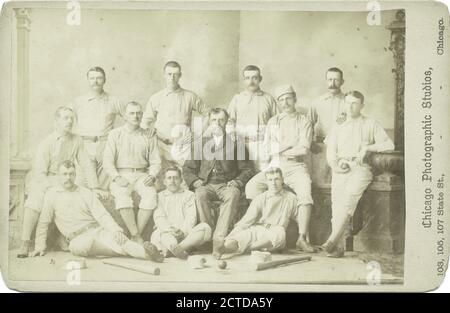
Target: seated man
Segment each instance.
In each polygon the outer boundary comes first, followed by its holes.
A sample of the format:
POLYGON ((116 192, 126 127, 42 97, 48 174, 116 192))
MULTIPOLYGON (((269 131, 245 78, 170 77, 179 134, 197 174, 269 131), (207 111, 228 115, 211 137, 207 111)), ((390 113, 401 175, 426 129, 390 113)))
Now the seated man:
POLYGON ((42 207, 44 196, 48 189, 57 185, 57 181, 56 177, 58 164, 64 160, 71 160, 76 162, 78 171, 82 170, 87 180, 88 186, 95 191, 98 196, 104 199, 107 197, 107 193, 99 189, 95 168, 89 159, 82 138, 72 133, 72 129, 74 121, 74 113, 70 108, 62 106, 55 111, 55 131, 41 142, 36 153, 33 168, 34 175, 30 181, 29 193, 25 205, 22 232, 22 240, 23 242, 21 250, 17 256, 21 258, 27 257, 32 248, 31 240, 31 236, 37 224, 42 207))
POLYGON ((208 224, 214 230, 213 237, 213 254, 216 258, 220 256, 219 250, 223 247, 223 242, 236 215, 242 191, 245 185, 253 173, 243 141, 240 149, 238 149, 238 141, 234 141, 225 132, 225 128, 228 118, 228 113, 223 108, 215 108, 210 111, 209 118, 209 125, 204 137, 194 141, 194 149, 193 158, 185 162, 183 168, 183 175, 187 186, 195 190, 197 206, 200 221, 208 224), (216 225, 212 213, 212 203, 215 199, 222 201, 216 225), (199 155, 195 154, 201 149, 199 155))
POLYGON ((357 205, 362 195, 371 182, 373 177, 367 157, 369 152, 380 152, 394 149, 394 145, 382 127, 375 121, 362 115, 361 111, 364 105, 364 97, 359 91, 349 91, 345 97, 346 121, 341 124, 336 124, 327 138, 327 159, 332 171, 332 182, 331 186, 332 196, 332 233, 322 248, 329 253, 329 257, 343 257, 342 239, 346 226, 356 210, 357 205))
POLYGON ((156 227, 151 237, 151 242, 166 254, 168 250, 179 259, 187 259, 188 255, 187 251, 199 246, 211 239, 211 229, 209 225, 205 223, 197 224, 197 214, 195 200, 195 194, 188 190, 181 188, 182 178, 181 170, 176 167, 170 167, 165 170, 164 183, 167 189, 158 194, 158 206, 154 214, 154 219, 156 227))
POLYGON ((75 168, 72 161, 63 161, 58 168, 58 181, 59 185, 49 190, 45 195, 43 208, 37 225, 35 250, 31 256, 40 256, 45 255, 48 226, 54 220, 58 230, 69 240, 69 250, 73 255, 82 256, 108 256, 121 255, 144 259, 149 259, 156 262, 162 262, 164 258, 151 243, 145 242, 141 245, 128 239, 121 228, 116 224, 93 192, 75 184, 75 168))
MULTIPOLYGON (((309 171, 304 159, 308 155, 311 143, 312 133, 311 124, 305 116, 296 111, 297 96, 291 85, 284 85, 276 88, 276 94, 277 100, 282 112, 269 120, 266 130, 264 144, 271 167, 280 167, 283 173, 285 183, 289 187, 297 194, 297 204, 300 216, 298 225, 300 235, 297 241, 297 247, 304 252, 316 252, 307 240, 313 203, 311 191, 311 181, 309 171)), ((248 199, 253 199, 259 194, 267 190, 265 172, 260 172, 251 179, 246 186, 246 194, 248 199)))
POLYGON ((111 192, 115 199, 116 208, 119 212, 134 241, 141 243, 144 241, 141 236, 157 205, 157 193, 154 184, 161 167, 161 162, 156 141, 156 137, 150 137, 148 132, 141 128, 140 125, 142 118, 142 106, 136 102, 129 102, 125 108, 125 117, 126 123, 124 126, 111 130, 108 137, 104 153, 104 168, 112 180, 110 187, 111 192), (138 213, 136 218, 134 213, 132 195, 133 190, 141 196, 138 213))
POLYGON ((301 222, 297 204, 297 197, 293 193, 286 190, 283 187, 284 182, 282 172, 279 168, 269 168, 265 172, 268 187, 267 191, 255 197, 251 203, 249 209, 243 217, 235 226, 235 227, 225 239, 223 253, 231 253, 238 252, 243 253, 255 250, 262 250, 275 251, 281 249, 285 246, 286 230, 291 219, 299 223, 301 222))

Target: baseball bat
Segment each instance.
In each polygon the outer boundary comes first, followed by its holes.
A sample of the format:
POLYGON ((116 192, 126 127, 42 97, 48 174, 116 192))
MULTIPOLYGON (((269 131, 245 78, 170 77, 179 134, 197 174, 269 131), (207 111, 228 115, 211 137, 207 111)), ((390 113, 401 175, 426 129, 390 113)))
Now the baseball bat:
POLYGON ((159 268, 149 264, 141 265, 143 264, 136 264, 124 261, 118 260, 104 260, 103 263, 106 264, 123 268, 135 271, 149 274, 156 275, 156 276, 160 274, 160 270, 159 268))
POLYGON ((272 261, 254 264, 254 270, 258 271, 277 267, 278 266, 296 262, 305 261, 309 261, 311 260, 311 256, 304 256, 300 257, 296 257, 285 259, 272 261))

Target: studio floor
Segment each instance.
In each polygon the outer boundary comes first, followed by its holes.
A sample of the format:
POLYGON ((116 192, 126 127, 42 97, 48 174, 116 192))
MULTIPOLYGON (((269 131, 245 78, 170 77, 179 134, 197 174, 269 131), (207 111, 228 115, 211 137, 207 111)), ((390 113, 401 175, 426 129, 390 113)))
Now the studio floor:
MULTIPOLYGON (((121 282, 181 282, 204 283, 257 283, 306 284, 367 284, 367 277, 375 277, 371 274, 379 264, 381 284, 403 284, 403 255, 368 254, 353 252, 346 252, 346 257, 337 259, 328 257, 323 253, 310 254, 312 260, 259 271, 253 270, 249 261, 250 255, 235 255, 223 257, 227 262, 227 269, 219 269, 215 260, 210 254, 200 254, 206 258, 206 267, 202 269, 194 269, 189 266, 188 262, 171 257, 165 259, 163 263, 154 263, 150 261, 127 258, 119 258, 128 262, 144 265, 149 264, 160 268, 160 275, 152 275, 110 265, 104 264, 105 258, 86 258, 86 268, 81 270, 81 280, 96 282, 102 281, 121 282), (379 263, 370 263, 374 261, 379 263)), ((41 257, 20 259, 16 258, 17 250, 11 250, 9 257, 9 280, 46 281, 65 281, 70 268, 67 268, 70 261, 81 259, 66 252, 52 251, 41 257)), ((289 249, 281 254, 272 254, 272 260, 278 260, 297 256, 306 255, 289 249)))

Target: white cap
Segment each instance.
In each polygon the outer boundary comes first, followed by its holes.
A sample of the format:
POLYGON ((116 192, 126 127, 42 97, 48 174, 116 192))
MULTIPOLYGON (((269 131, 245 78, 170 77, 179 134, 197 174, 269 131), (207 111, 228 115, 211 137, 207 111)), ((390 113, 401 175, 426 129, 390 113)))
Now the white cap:
POLYGON ((295 93, 295 91, 291 85, 287 84, 286 85, 282 85, 277 87, 275 90, 275 96, 278 101, 278 98, 285 94, 291 93, 295 93))

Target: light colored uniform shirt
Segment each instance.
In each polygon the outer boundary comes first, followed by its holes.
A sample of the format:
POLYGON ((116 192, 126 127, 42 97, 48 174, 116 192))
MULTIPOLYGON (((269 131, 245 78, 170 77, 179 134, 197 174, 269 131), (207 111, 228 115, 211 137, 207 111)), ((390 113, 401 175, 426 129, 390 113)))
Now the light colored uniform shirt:
POLYGON ((83 229, 92 225, 92 227, 100 226, 111 232, 122 231, 122 230, 113 219, 98 199, 95 194, 86 188, 77 186, 73 191, 66 191, 60 185, 49 190, 45 195, 43 209, 40 215, 39 221, 36 230, 36 249, 46 249, 47 232, 49 224, 54 220, 56 225, 59 230, 66 238, 75 233, 83 229))
POLYGON ((119 115, 123 117, 125 113, 125 104, 115 97, 105 92, 98 97, 90 93, 79 97, 74 100, 71 106, 74 111, 76 118, 76 124, 74 130, 75 133, 81 136, 104 136, 108 135, 109 131, 113 129, 115 118, 119 115))
POLYGON ((269 156, 276 154, 282 149, 289 146, 294 147, 281 154, 288 156, 296 156, 305 155, 308 151, 310 147, 312 139, 312 129, 311 124, 306 116, 298 112, 291 115, 283 112, 271 118, 268 122, 264 142, 264 146, 266 149, 269 156))
POLYGON ((336 165, 339 159, 345 159, 350 160, 353 158, 357 157, 360 150, 363 145, 374 145, 375 152, 380 152, 394 149, 394 145, 393 143, 379 123, 372 119, 361 115, 361 116, 356 119, 348 119, 340 125, 336 125, 330 133, 327 140, 327 158, 328 162, 332 167, 336 165))
POLYGON ((326 137, 341 114, 345 112, 344 101, 344 94, 341 92, 335 95, 330 93, 326 93, 315 100, 310 107, 308 112, 308 116, 313 126, 314 136, 326 137))
POLYGON ((158 206, 154 213, 154 219, 157 229, 162 231, 169 230, 171 226, 178 228, 186 235, 193 229, 197 222, 197 215, 195 201, 195 194, 188 190, 184 190, 174 193, 166 189, 158 194, 158 206))
POLYGON ((278 114, 278 109, 277 104, 274 98, 266 92, 260 90, 253 93, 248 91, 244 91, 234 96, 231 101, 228 108, 229 118, 229 122, 237 127, 236 128, 237 134, 244 137, 254 135, 258 135, 262 138, 264 135, 265 128, 270 118, 278 114))
POLYGON ((237 223, 235 227, 245 229, 253 225, 258 224, 276 226, 281 226, 286 229, 291 219, 295 219, 297 221, 298 217, 297 200, 296 195, 285 190, 282 190, 279 194, 275 195, 271 194, 267 191, 254 198, 249 207, 246 213, 241 220, 237 223))
POLYGON ((153 123, 158 132, 166 138, 172 138, 171 133, 174 126, 179 125, 184 125, 190 128, 191 126, 192 112, 195 111, 204 116, 208 111, 207 107, 200 98, 194 92, 180 88, 173 91, 166 88, 151 96, 147 104, 143 117, 142 126, 145 128, 153 123))
POLYGON ((112 130, 109 134, 104 153, 103 165, 105 170, 112 179, 116 178, 119 174, 117 169, 131 169, 129 168, 137 169, 148 168, 148 174, 156 178, 161 168, 161 162, 157 146, 156 136, 150 137, 149 136, 147 131, 141 128, 132 131, 128 129, 127 125, 125 125, 112 130))
POLYGON ((82 138, 76 135, 72 134, 64 136, 54 132, 47 137, 39 146, 35 158, 35 164, 33 168, 39 179, 45 178, 42 176, 55 175, 58 173, 58 164, 62 161, 69 160, 76 163, 76 165, 81 167, 87 179, 90 188, 98 188, 98 182, 95 167, 89 159, 82 138))

